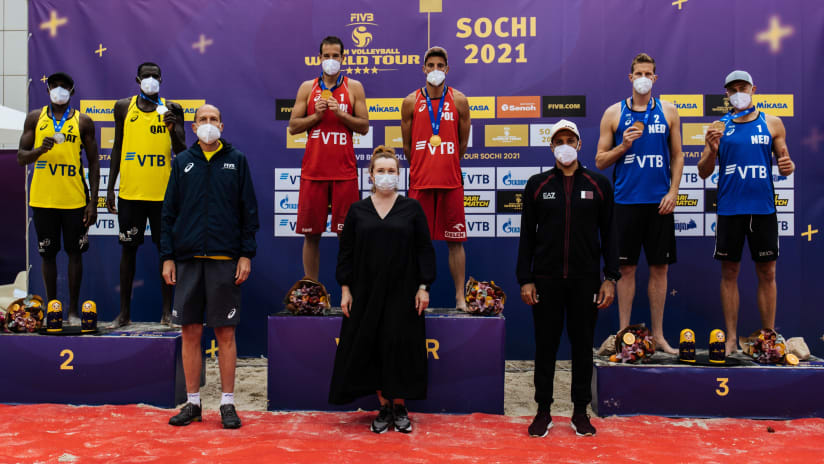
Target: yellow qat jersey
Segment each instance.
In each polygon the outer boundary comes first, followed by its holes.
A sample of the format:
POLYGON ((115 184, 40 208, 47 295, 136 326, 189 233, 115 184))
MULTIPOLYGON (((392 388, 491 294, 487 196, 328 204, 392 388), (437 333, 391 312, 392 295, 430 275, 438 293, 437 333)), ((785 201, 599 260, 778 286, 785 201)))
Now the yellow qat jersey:
MULTIPOLYGON (((163 116, 154 111, 150 112, 142 111, 137 105, 137 95, 131 99, 124 123, 120 165, 120 184, 119 197, 129 200, 163 201, 171 167, 171 138, 163 121, 163 116)), ((166 103, 165 99, 161 99, 162 103, 166 103)))
MULTIPOLYGON (((55 143, 51 149, 42 155, 36 160, 32 179, 29 206, 34 207, 64 209, 74 209, 86 206, 86 198, 81 160, 81 142, 79 120, 79 111, 73 109, 73 114, 66 121, 61 130, 65 137, 65 141, 60 144, 55 143)), ((42 145, 44 138, 55 136, 54 123, 48 112, 48 107, 43 107, 36 126, 34 148, 42 145)))

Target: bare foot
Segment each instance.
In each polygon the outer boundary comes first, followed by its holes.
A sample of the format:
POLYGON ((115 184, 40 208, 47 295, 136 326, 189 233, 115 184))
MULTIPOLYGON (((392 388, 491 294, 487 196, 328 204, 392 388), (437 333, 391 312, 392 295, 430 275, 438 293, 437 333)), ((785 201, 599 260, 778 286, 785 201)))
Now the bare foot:
POLYGON ((68 325, 73 326, 77 326, 81 325, 81 321, 79 316, 78 315, 73 313, 69 313, 68 318, 68 325))
POLYGON ((464 297, 463 295, 459 297, 456 297, 456 309, 460 311, 464 311, 465 312, 467 308, 466 302, 464 297))
POLYGON ((168 311, 164 311, 162 315, 161 322, 161 323, 170 327, 174 324, 172 324, 172 320, 171 313, 168 311))
POLYGON ((726 341, 725 348, 726 346, 726 355, 728 356, 738 351, 737 346, 737 337, 728 337, 726 341))
POLYGON ((110 326, 110 328, 115 329, 125 326, 130 324, 130 320, 129 316, 125 315, 121 312, 114 320, 110 326))
POLYGON ((668 354, 674 354, 672 355, 678 354, 678 350, 672 348, 664 338, 653 337, 655 344, 656 351, 661 351, 668 354))

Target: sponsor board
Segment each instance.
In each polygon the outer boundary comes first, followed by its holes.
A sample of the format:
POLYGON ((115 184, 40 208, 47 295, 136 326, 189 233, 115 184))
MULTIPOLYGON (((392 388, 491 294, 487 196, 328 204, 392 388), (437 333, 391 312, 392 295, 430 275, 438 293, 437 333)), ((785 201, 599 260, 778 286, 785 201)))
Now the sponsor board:
POLYGON ((774 190, 775 194, 775 206, 777 212, 794 212, 794 190, 780 189, 774 190))
POLYGON ((87 115, 95 122, 114 122, 114 117, 113 109, 117 100, 80 100, 80 112, 87 115))
POLYGON ((274 175, 275 180, 274 185, 274 190, 299 190, 300 186, 300 182, 301 168, 274 168, 274 175))
POLYGON ((514 124, 510 125, 485 125, 485 145, 488 147, 504 147, 529 146, 529 126, 525 124, 514 124))
POLYGON ((528 180, 531 176, 540 172, 540 167, 497 167, 497 189, 502 190, 523 190, 528 180))
POLYGON ((401 107, 403 98, 366 98, 366 104, 368 111, 368 116, 370 120, 401 120, 401 107))
POLYGON ((462 167, 461 170, 463 181, 463 186, 465 190, 495 190, 495 168, 470 168, 462 167))
POLYGON ((496 237, 520 237, 520 224, 521 216, 518 214, 498 214, 496 218, 497 225, 496 228, 496 237))
POLYGON ((790 117, 794 116, 794 94, 761 94, 755 93, 752 97, 753 103, 757 109, 771 115, 782 117, 790 117))
POLYGON ((114 127, 100 127, 100 149, 112 149, 113 147, 115 136, 115 132, 114 127))
POLYGON ((705 188, 709 188, 716 189, 718 188, 719 170, 719 166, 716 165, 711 175, 704 179, 705 184, 705 188))
POLYGON ((707 189, 703 192, 705 192, 705 201, 704 199, 705 207, 705 212, 711 212, 713 213, 717 211, 717 189, 707 189))
MULTIPOLYGON (((274 237, 303 237, 303 234, 296 233, 296 227, 297 215, 288 215, 274 214, 274 237)), ((331 221, 331 216, 327 216, 326 230, 320 235, 323 237, 333 237, 337 235, 330 231, 331 221)))
POLYGON ((363 135, 352 131, 352 136, 353 148, 358 149, 373 149, 373 128, 370 124, 367 134, 363 135))
POLYGON ((779 236, 794 236, 794 213, 777 213, 777 217, 778 229, 779 236))
POLYGON ((89 227, 88 232, 89 236, 119 236, 119 227, 117 214, 105 213, 98 213, 96 222, 89 227))
POLYGON ((679 188, 688 189, 696 188, 699 189, 704 188, 704 180, 700 178, 697 166, 684 166, 680 183, 679 188))
POLYGON ((501 190, 496 192, 496 212, 501 213, 522 213, 523 209, 523 190, 501 190))
POLYGON ((772 169, 773 182, 774 188, 779 189, 794 188, 794 173, 788 176, 784 176, 779 173, 778 166, 774 165, 773 164, 772 169))
POLYGON ((206 103, 206 99, 185 99, 181 100, 175 99, 167 99, 178 104, 181 106, 184 114, 184 121, 194 121, 195 111, 206 103))
POLYGON ((670 102, 674 104, 680 117, 700 117, 704 115, 703 100, 703 95, 699 94, 662 94, 658 97, 662 100, 670 102))
POLYGON ((677 213, 674 216, 675 236, 704 236, 704 214, 696 213, 681 214, 677 213))
POLYGON ((724 115, 733 109, 732 105, 729 102, 729 98, 724 94, 706 94, 704 97, 704 102, 705 116, 714 116, 719 117, 724 115))
POLYGON ((679 190, 676 201, 675 212, 681 213, 682 212, 704 212, 704 190, 679 190))
POLYGON ((586 96, 582 95, 567 95, 565 96, 542 96, 541 99, 542 112, 541 113, 542 117, 586 117, 586 96))
POLYGON ((717 224, 717 215, 713 213, 706 213, 705 216, 705 228, 704 235, 710 237, 715 237, 717 224))
POLYGON ((497 100, 497 118, 537 118, 541 117, 541 106, 540 97, 536 96, 500 96, 496 98, 497 100))
MULTIPOLYGON (((99 187, 100 191, 105 195, 106 190, 108 189, 108 185, 110 181, 110 168, 106 167, 106 168, 101 167, 99 170, 99 187)), ((89 170, 84 170, 84 177, 87 186, 89 183, 89 178, 88 180, 89 170)), ((118 175, 118 178, 115 182, 114 188, 116 192, 119 191, 119 181, 120 177, 118 175)))
POLYGON ((551 145, 550 135, 553 124, 530 124, 529 129, 529 146, 539 146, 550 147, 551 145))
POLYGON ((296 214, 298 210, 298 204, 299 194, 295 191, 287 191, 277 192, 276 190, 274 197, 274 213, 289 213, 296 214))
POLYGON ((466 214, 465 218, 467 229, 467 237, 495 237, 495 215, 491 214, 466 214))
POLYGON ((388 147, 397 148, 403 149, 403 141, 401 127, 399 126, 384 126, 384 145, 388 147))
POLYGON ((711 124, 711 122, 701 123, 690 123, 684 122, 682 125, 682 145, 686 145, 705 146, 705 135, 711 124))
POLYGON ((284 120, 288 121, 291 116, 292 110, 295 104, 295 99, 276 99, 276 120, 284 120))
POLYGON ((496 204, 495 197, 495 192, 489 190, 465 191, 464 192, 464 205, 465 213, 469 214, 488 213, 494 213, 496 204))
POLYGON ((495 119, 495 97, 467 97, 468 102, 470 109, 470 119, 495 119))
POLYGON ((289 131, 288 125, 285 129, 286 131, 286 141, 287 139, 286 148, 305 149, 308 138, 308 132, 304 132, 292 135, 289 131))

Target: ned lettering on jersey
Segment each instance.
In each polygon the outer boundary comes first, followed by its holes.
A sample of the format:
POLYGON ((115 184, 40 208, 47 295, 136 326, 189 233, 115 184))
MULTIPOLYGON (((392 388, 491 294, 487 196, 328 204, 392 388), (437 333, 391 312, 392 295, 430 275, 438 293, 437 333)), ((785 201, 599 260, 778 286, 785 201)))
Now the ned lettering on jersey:
POLYGON ((99 183, 99 159, 93 121, 86 115, 71 107, 70 101, 75 89, 74 81, 67 73, 58 72, 49 76, 46 82, 51 104, 28 113, 20 140, 17 161, 20 166, 35 163, 31 184, 29 203, 33 212, 33 220, 37 235, 39 252, 41 256, 43 276, 48 302, 57 298, 57 269, 56 256, 61 247, 61 235, 68 260, 68 275, 69 291, 68 322, 72 325, 79 325, 79 294, 82 277, 82 253, 89 248, 88 227, 95 223, 97 215, 96 201, 90 201, 88 191, 95 199, 99 183), (85 185, 81 151, 85 151, 87 160, 89 185, 85 185))
POLYGON ((289 132, 293 135, 307 131, 307 142, 302 162, 296 233, 304 235, 303 256, 304 275, 314 279, 319 278, 320 256, 319 245, 321 234, 325 231, 331 203, 331 230, 338 234, 342 231, 345 218, 351 204, 359 199, 359 191, 356 162, 353 145, 352 133, 367 134, 369 129, 368 113, 365 101, 365 92, 361 83, 342 75, 340 69, 345 55, 343 42, 337 37, 330 36, 323 39, 320 44, 321 73, 319 77, 305 81, 300 85, 289 123, 289 132))
POLYGON ((672 355, 678 352, 666 342, 663 330, 663 316, 667 290, 667 274, 669 265, 676 262, 675 232, 673 215, 682 174, 684 162, 681 146, 680 120, 676 107, 671 103, 654 98, 651 90, 657 79, 655 60, 644 52, 633 58, 629 79, 633 88, 631 97, 614 104, 605 111, 600 124, 600 135, 596 157, 596 166, 602 170, 614 164, 616 234, 618 239, 620 272, 622 276, 617 285, 620 329, 629 326, 636 286, 635 275, 642 245, 649 267, 648 291, 653 337, 657 348, 672 355))
MULTIPOLYGON (((137 249, 143 243, 147 220, 150 225, 152 241, 158 246, 160 240, 161 210, 171 167, 172 153, 180 153, 186 149, 183 125, 184 116, 182 106, 159 96, 162 79, 160 66, 151 62, 145 62, 138 66, 135 80, 139 87, 138 94, 117 101, 114 106, 115 137, 111 155, 110 176, 107 189, 107 210, 118 215, 119 229, 119 241, 122 246, 120 266, 120 311, 111 326, 115 328, 130 324, 130 308, 133 282, 135 274, 137 249), (115 184, 120 175, 119 191, 115 202, 115 184)), ((161 323, 171 324, 171 289, 161 278, 162 313, 161 323)))
POLYGON ((776 157, 779 174, 787 177, 795 171, 795 165, 788 152, 785 128, 780 118, 763 113, 754 106, 752 97, 756 89, 751 76, 747 71, 737 70, 727 75, 724 84, 727 96, 734 109, 713 124, 707 131, 704 150, 698 164, 699 175, 704 179, 713 174, 717 158, 719 165, 716 238, 714 257, 721 262, 722 274, 720 288, 723 312, 727 331, 726 344, 727 355, 737 350, 737 331, 739 300, 738 278, 745 237, 755 266, 758 281, 757 298, 762 328, 775 329, 777 290, 775 276, 779 250, 778 229, 772 173, 772 157, 776 157))
POLYGON ((426 215, 430 232, 433 240, 443 240, 447 242, 449 253, 449 265, 455 288, 456 308, 466 309, 464 297, 465 257, 463 243, 467 238, 462 179, 460 161, 467 149, 471 122, 467 97, 461 92, 447 85, 445 81, 449 71, 447 52, 441 47, 433 47, 425 52, 423 70, 426 77, 425 85, 409 94, 403 101, 401 126, 404 150, 410 165, 409 197, 419 201, 426 215))

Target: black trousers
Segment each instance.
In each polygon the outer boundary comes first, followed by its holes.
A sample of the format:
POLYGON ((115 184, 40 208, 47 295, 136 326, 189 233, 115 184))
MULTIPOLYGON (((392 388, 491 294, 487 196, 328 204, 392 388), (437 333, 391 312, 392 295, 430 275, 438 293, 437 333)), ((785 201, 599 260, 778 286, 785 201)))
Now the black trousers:
POLYGON ((566 318, 567 333, 571 343, 572 363, 571 399, 577 410, 585 410, 586 406, 591 400, 591 386, 593 366, 593 340, 598 311, 595 301, 600 287, 600 279, 569 279, 537 280, 536 285, 540 303, 533 306, 533 315, 536 345, 534 382, 535 386, 535 401, 542 407, 548 407, 553 400, 554 375, 557 354, 566 318))

